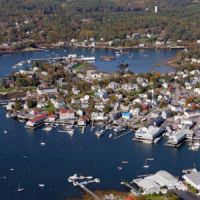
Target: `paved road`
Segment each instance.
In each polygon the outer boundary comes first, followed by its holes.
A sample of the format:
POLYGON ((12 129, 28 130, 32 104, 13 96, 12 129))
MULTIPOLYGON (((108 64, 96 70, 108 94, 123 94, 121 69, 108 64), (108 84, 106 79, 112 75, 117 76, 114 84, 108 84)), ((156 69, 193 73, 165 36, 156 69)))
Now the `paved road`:
POLYGON ((178 195, 181 200, 200 200, 200 197, 198 197, 190 192, 184 191, 176 191, 175 193, 178 195))

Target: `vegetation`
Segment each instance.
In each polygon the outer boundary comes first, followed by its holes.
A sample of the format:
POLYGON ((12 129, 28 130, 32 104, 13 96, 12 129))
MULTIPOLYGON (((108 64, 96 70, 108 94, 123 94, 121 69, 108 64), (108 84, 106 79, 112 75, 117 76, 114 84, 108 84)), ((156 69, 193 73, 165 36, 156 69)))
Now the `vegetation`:
POLYGON ((198 190, 197 190, 192 186, 188 184, 188 189, 191 193, 196 194, 198 193, 198 190))
POLYGON ((170 200, 178 200, 179 198, 174 193, 170 192, 169 191, 166 195, 158 194, 146 195, 144 196, 144 200, 167 200, 165 199, 170 200))
POLYGON ((11 93, 16 91, 16 89, 14 88, 8 88, 0 87, 0 93, 11 93))
MULTIPOLYGON (((0 43, 7 42, 17 42, 14 47, 19 48, 27 46, 34 47, 39 43, 52 43, 60 41, 68 41, 74 38, 82 40, 94 37, 99 40, 102 36, 105 40, 109 40, 118 38, 123 39, 128 35, 135 33, 146 34, 151 34, 155 36, 150 38, 141 38, 141 40, 147 40, 151 43, 160 37, 166 41, 170 39, 174 41, 180 39, 191 42, 200 38, 200 32, 199 25, 200 21, 199 10, 200 6, 198 3, 193 4, 191 0, 158 0, 156 1, 160 11, 156 14, 154 12, 155 1, 151 0, 89 0, 73 0, 69 1, 59 0, 0 0, 0 26, 1 30, 0 35, 0 43), (24 43, 17 43, 22 40, 24 43)), ((129 45, 129 43, 137 44, 139 38, 136 38, 132 41, 124 42, 123 45, 129 45)))

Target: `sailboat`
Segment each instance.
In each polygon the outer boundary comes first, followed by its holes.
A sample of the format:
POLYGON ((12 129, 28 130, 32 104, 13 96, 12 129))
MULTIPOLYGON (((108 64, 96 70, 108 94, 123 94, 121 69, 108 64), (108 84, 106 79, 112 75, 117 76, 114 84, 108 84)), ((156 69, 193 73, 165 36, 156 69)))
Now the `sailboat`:
POLYGON ((147 158, 145 161, 145 163, 143 167, 144 168, 149 168, 149 165, 147 165, 147 161, 153 161, 155 159, 151 158, 147 158))
POLYGON ((24 191, 24 188, 21 187, 20 182, 17 189, 17 192, 21 192, 24 191))
POLYGON ((41 146, 45 146, 46 145, 45 141, 44 143, 42 139, 40 143, 41 146))

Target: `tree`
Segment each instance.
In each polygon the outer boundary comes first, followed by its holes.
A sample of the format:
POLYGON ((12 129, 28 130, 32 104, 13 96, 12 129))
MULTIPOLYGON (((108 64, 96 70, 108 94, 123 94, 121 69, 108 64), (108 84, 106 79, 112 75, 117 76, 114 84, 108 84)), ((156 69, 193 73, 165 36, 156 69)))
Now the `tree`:
POLYGON ((28 101, 27 99, 27 104, 28 108, 33 108, 37 106, 37 101, 29 99, 28 101))
POLYGON ((21 108, 21 104, 19 100, 17 98, 15 101, 14 109, 16 110, 20 110, 21 108))

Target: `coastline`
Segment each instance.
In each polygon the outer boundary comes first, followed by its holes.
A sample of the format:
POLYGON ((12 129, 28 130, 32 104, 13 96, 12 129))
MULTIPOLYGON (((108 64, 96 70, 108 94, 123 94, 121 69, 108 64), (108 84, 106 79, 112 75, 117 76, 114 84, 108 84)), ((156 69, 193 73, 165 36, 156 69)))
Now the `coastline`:
POLYGON ((113 47, 115 46, 101 45, 92 46, 86 45, 75 44, 65 45, 57 45, 53 44, 47 45, 49 44, 44 44, 44 45, 36 47, 37 48, 27 47, 29 48, 14 49, 10 48, 6 50, 0 50, 0 54, 9 53, 24 52, 28 52, 41 51, 45 50, 49 48, 49 49, 56 48, 70 48, 68 47, 76 48, 99 49, 116 50, 114 51, 124 50, 145 49, 161 49, 166 50, 177 49, 181 49, 179 50, 186 48, 186 47, 179 46, 175 47, 161 46, 160 47, 148 46, 141 47, 137 46, 126 46, 128 47, 121 46, 113 47))

